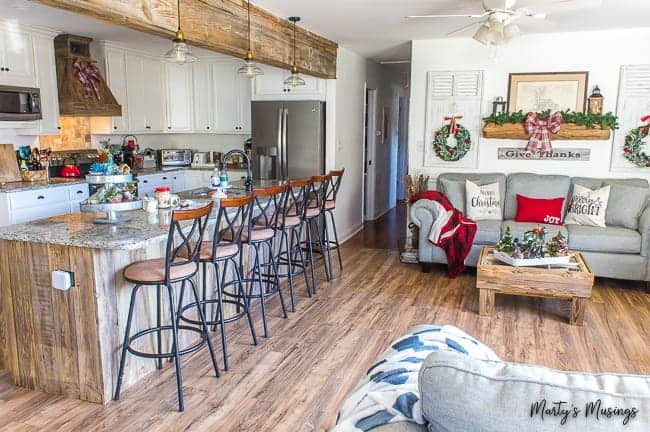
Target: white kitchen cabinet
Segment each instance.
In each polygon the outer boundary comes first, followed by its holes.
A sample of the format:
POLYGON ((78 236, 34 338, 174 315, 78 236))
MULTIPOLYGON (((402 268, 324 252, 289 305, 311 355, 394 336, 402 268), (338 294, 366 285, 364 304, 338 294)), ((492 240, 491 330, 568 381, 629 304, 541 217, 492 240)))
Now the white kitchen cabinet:
POLYGON ((189 132, 193 130, 192 83, 192 68, 188 65, 178 65, 174 63, 165 63, 166 102, 167 132, 189 132))
POLYGON ((185 179, 186 179, 186 171, 173 171, 168 174, 171 178, 171 189, 173 193, 181 192, 187 190, 185 179))
POLYGON ((105 53, 106 73, 106 79, 112 93, 122 108, 122 117, 111 117, 110 123, 110 130, 115 132, 122 133, 128 132, 130 127, 128 113, 127 86, 126 59, 126 55, 124 51, 112 48, 107 48, 105 53))
POLYGON ((53 39, 49 37, 33 35, 35 65, 36 69, 37 85, 40 89, 42 112, 42 119, 39 121, 38 134, 44 135, 51 134, 60 134, 60 120, 58 93, 58 87, 53 39))
POLYGON ((166 130, 165 111, 165 96, 164 73, 163 64, 160 59, 146 57, 143 62, 143 75, 140 80, 143 83, 144 97, 143 103, 145 112, 145 132, 162 132, 166 130))
POLYGON ((284 85, 284 81, 291 75, 290 71, 263 65, 264 74, 256 77, 254 81, 253 89, 252 100, 319 100, 324 101, 326 98, 326 80, 303 74, 301 76, 305 82, 305 86, 295 87, 291 87, 284 85))
POLYGON ((4 29, 0 30, 0 85, 5 85, 31 87, 36 87, 36 77, 34 65, 34 55, 32 37, 29 33, 17 30, 9 30, 4 25, 4 29))
POLYGON ((193 116, 194 132, 201 133, 211 133, 215 132, 215 119, 214 94, 212 84, 212 63, 208 61, 198 61, 192 65, 193 73, 193 116))
POLYGON ((23 191, 0 193, 0 226, 23 223, 79 211, 79 203, 88 197, 88 187, 87 182, 73 185, 31 189, 23 191))

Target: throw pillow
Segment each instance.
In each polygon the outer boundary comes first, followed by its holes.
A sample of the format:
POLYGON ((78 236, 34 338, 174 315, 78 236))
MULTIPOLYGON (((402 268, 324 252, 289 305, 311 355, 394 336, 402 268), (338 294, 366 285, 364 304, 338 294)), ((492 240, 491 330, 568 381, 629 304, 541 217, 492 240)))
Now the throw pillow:
POLYGON ((466 179, 465 190, 466 188, 466 216, 471 219, 476 220, 501 220, 502 216, 499 184, 496 183, 480 186, 466 179))
POLYGON ((601 227, 606 227, 606 211, 609 199, 610 191, 610 186, 606 186, 600 189, 594 190, 575 184, 573 189, 572 196, 569 203, 567 213, 565 220, 565 224, 571 224, 601 227))
POLYGON ((648 199, 650 194, 650 190, 646 188, 615 184, 611 184, 609 199, 606 212, 606 224, 609 226, 620 226, 631 229, 637 230, 639 218, 648 203, 648 199))
POLYGON ((517 213, 515 219, 518 222, 531 222, 555 225, 562 225, 562 210, 565 198, 562 197, 550 199, 529 197, 518 194, 516 195, 517 203, 517 213))

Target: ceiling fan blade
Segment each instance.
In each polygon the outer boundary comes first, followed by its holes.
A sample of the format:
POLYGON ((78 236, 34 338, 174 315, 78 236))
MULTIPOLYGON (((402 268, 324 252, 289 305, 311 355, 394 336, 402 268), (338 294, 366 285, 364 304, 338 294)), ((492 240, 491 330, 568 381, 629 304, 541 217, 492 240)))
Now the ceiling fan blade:
POLYGON ((461 27, 446 34, 446 37, 448 37, 461 32, 475 25, 480 24, 482 23, 480 22, 474 22, 467 25, 461 27))
POLYGON ((447 18, 459 17, 470 18, 482 18, 490 14, 486 12, 482 14, 444 14, 422 15, 414 15, 406 16, 407 19, 424 19, 447 18))

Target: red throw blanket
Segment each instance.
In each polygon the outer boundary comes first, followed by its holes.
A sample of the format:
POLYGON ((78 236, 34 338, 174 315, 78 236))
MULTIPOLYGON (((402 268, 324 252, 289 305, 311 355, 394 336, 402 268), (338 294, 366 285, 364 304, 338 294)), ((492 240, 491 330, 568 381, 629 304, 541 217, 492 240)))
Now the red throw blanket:
POLYGON ((427 199, 436 202, 442 213, 439 218, 435 221, 430 234, 429 239, 435 246, 442 248, 445 252, 448 264, 448 274, 451 278, 455 278, 459 274, 465 270, 464 261, 470 251, 477 229, 477 223, 465 217, 462 212, 453 207, 453 206, 445 195, 437 191, 427 191, 413 197, 411 203, 421 199, 427 199))

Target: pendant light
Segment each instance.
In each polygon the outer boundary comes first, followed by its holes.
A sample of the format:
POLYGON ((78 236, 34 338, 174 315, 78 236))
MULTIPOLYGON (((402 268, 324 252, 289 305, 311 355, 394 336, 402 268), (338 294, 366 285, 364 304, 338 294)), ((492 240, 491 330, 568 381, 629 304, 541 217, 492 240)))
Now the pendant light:
POLYGON ((188 63, 195 62, 197 59, 191 52, 187 44, 181 28, 180 0, 177 0, 177 5, 178 27, 175 37, 172 41, 172 47, 164 56, 164 60, 181 65, 188 63))
POLYGON ((299 74, 296 62, 296 22, 300 21, 300 17, 291 17, 287 18, 293 23, 293 62, 291 72, 291 74, 284 82, 285 85, 293 87, 303 86, 306 85, 305 81, 299 74))
POLYGON ((245 58, 244 59, 244 64, 238 69, 238 73, 249 78, 254 78, 259 75, 262 75, 263 73, 262 69, 257 66, 253 58, 253 55, 251 47, 251 31, 250 8, 250 1, 247 2, 248 8, 248 50, 245 58))

